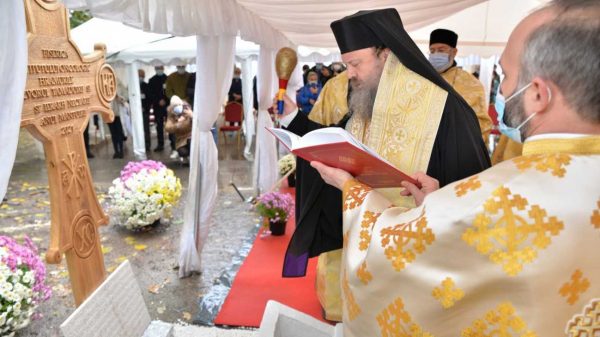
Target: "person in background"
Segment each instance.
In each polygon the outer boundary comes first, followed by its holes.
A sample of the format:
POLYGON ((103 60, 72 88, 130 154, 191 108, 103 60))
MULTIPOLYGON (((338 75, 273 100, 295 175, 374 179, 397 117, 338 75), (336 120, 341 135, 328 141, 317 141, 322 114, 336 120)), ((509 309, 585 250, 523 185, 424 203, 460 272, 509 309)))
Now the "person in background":
POLYGON ((114 113, 114 121, 108 124, 114 151, 113 159, 120 159, 124 158, 124 152, 123 147, 125 138, 123 126, 121 120, 121 115, 126 115, 128 108, 128 92, 126 87, 118 79, 117 88, 117 94, 114 100, 112 101, 111 106, 114 113))
POLYGON ((154 113, 156 126, 157 138, 158 144, 154 151, 157 152, 163 151, 164 147, 164 125, 167 114, 166 110, 167 108, 167 97, 165 93, 165 84, 167 77, 164 73, 164 66, 160 65, 155 67, 156 74, 149 79, 148 86, 149 99, 154 113))
POLYGON ((195 84, 196 86, 196 73, 194 72, 195 73, 190 73, 190 75, 186 85, 186 94, 188 98, 187 100, 192 107, 194 106, 195 84))
POLYGON ((495 103, 495 99, 499 89, 500 79, 500 77, 497 71, 497 65, 494 65, 493 69, 491 85, 490 94, 490 105, 494 105, 495 103))
POLYGON ((310 69, 309 65, 305 64, 302 66, 303 80, 303 81, 304 86, 307 82, 307 76, 308 72, 310 69))
MULTIPOLYGON (((165 93, 169 101, 173 95, 177 96, 181 99, 187 101, 187 85, 190 75, 186 70, 186 66, 184 64, 177 65, 177 71, 168 75, 166 82, 165 93)), ((171 148, 172 151, 170 157, 171 159, 175 159, 178 157, 178 153, 176 150, 176 138, 174 134, 169 133, 169 136, 171 148)))
POLYGON ((429 60, 432 65, 451 86, 456 90, 475 112, 478 120, 484 142, 487 146, 489 137, 493 124, 488 113, 483 85, 472 75, 458 67, 455 60, 458 51, 457 47, 458 35, 452 31, 445 29, 436 29, 430 33, 429 52, 430 50, 429 60))
POLYGON ((168 108, 168 114, 166 126, 167 132, 174 134, 176 137, 176 151, 178 152, 178 156, 184 160, 189 157, 191 144, 192 122, 193 113, 190 105, 186 102, 180 99, 177 95, 173 95, 170 100, 170 104, 168 108))
POLYGON ((190 73, 186 71, 186 66, 182 64, 176 66, 177 70, 176 71, 167 76, 166 82, 165 93, 169 101, 173 95, 177 95, 181 99, 187 101, 187 85, 190 75, 190 73))
POLYGON ((83 133, 85 149, 86 149, 86 157, 89 159, 95 158, 95 157, 91 151, 90 145, 89 142, 89 121, 83 133))
POLYGON ((345 68, 343 64, 339 62, 334 62, 336 63, 332 63, 331 68, 333 77, 334 77, 345 71, 345 68))
POLYGON ((148 83, 145 82, 145 71, 142 69, 138 69, 139 82, 140 86, 140 94, 142 109, 143 122, 144 134, 145 146, 146 152, 149 152, 151 148, 150 117, 150 109, 151 103, 148 83))
POLYGON ((333 74, 330 68, 327 66, 322 65, 322 66, 319 70, 318 75, 319 73, 319 80, 321 84, 321 86, 324 86, 333 76, 333 74))
POLYGON ((253 107, 256 113, 257 111, 258 113, 258 107, 259 109, 258 103, 257 84, 257 77, 256 74, 253 78, 253 107))
POLYGON ((479 79, 480 75, 480 66, 478 65, 476 65, 473 70, 472 74, 475 78, 479 79))
POLYGON ((318 80, 318 76, 316 72, 309 71, 307 75, 307 84, 301 88, 298 92, 297 97, 297 101, 302 112, 307 115, 310 113, 315 103, 318 98, 321 91, 322 87, 318 80))
POLYGON ((241 69, 236 67, 235 66, 232 81, 228 94, 228 102, 235 102, 241 104, 243 104, 242 88, 241 69))

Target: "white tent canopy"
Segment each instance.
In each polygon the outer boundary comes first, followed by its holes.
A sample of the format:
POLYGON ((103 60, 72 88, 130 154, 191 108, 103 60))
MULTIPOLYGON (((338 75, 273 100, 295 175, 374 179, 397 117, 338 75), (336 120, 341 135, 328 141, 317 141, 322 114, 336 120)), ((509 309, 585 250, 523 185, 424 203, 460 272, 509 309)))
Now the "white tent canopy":
MULTIPOLYGON (((419 5, 405 1, 371 1, 366 8, 362 1, 345 1, 343 6, 337 1, 317 5, 311 0, 300 0, 270 5, 273 0, 250 1, 237 1, 238 6, 251 9, 271 6, 269 10, 254 12, 254 20, 273 23, 267 27, 270 33, 275 27, 283 27, 275 35, 285 38, 274 40, 297 43, 301 62, 330 62, 339 60, 339 52, 329 26, 329 22, 360 9, 388 7, 392 6, 398 9, 406 29, 423 52, 427 53, 430 32, 438 27, 455 31, 459 36, 459 56, 477 55, 481 57, 488 57, 500 54, 514 26, 532 10, 548 0, 426 1, 419 5), (431 13, 441 13, 442 9, 433 9, 439 1, 443 5, 445 16, 437 16, 431 13), (286 13, 287 20, 273 12, 286 13)), ((218 21, 203 17, 210 15, 210 11, 204 11, 197 21, 206 23, 166 25, 168 34, 145 32, 135 27, 147 28, 147 24, 154 22, 157 26, 161 19, 150 20, 146 23, 137 21, 116 10, 111 11, 85 0, 64 0, 73 8, 90 6, 94 15, 111 19, 109 20, 95 18, 74 29, 71 34, 83 53, 92 52, 94 42, 104 42, 107 46, 108 55, 123 51, 117 59, 130 64, 136 57, 138 62, 150 63, 159 60, 178 58, 193 62, 196 54, 195 37, 170 38, 171 34, 184 32, 188 35, 204 34, 211 22, 214 26, 211 33, 218 33, 218 21), (126 17, 125 24, 115 21, 126 17), (177 52, 181 56, 173 56, 177 52)), ((258 45, 238 38, 236 44, 237 61, 252 56, 255 60, 259 49, 258 45)), ((262 43, 266 34, 255 39, 247 32, 240 29, 239 34, 266 47, 276 49, 282 46, 262 43)), ((151 0, 156 6, 149 5, 146 9, 161 7, 167 9, 182 1, 169 1, 151 0)), ((120 2, 119 8, 133 8, 137 1, 124 0, 120 2)), ((207 1, 198 1, 198 6, 190 12, 200 11, 208 6, 207 1)), ((168 21, 168 15, 165 11, 163 19, 168 21)), ((223 0, 221 6, 232 1, 223 0)))
POLYGON ((179 36, 198 35, 210 36, 239 35, 246 40, 253 41, 264 47, 275 49, 288 45, 303 45, 316 47, 335 48, 336 44, 329 27, 332 21, 360 10, 393 7, 401 14, 405 28, 410 31, 438 21, 464 9, 486 0, 430 0, 426 1, 372 0, 367 2, 358 0, 291 0, 287 1, 275 0, 201 0, 197 1, 181 0, 145 0, 64 0, 65 4, 72 9, 89 8, 94 16, 119 21, 131 26, 158 33, 167 33, 179 36))
POLYGON ((124 49, 167 38, 171 36, 170 34, 160 34, 149 32, 145 32, 139 29, 125 25, 120 22, 107 20, 97 18, 93 18, 71 30, 71 37, 83 54, 87 54, 93 52, 94 44, 100 42, 105 44, 107 48, 107 56, 111 55, 124 49))
POLYGON ((428 52, 429 35, 434 29, 443 28, 456 32, 459 36, 457 48, 460 56, 477 55, 481 57, 488 57, 501 54, 511 32, 518 22, 533 10, 548 0, 490 0, 468 8, 441 20, 416 30, 409 32, 410 35, 422 51, 428 52))
MULTIPOLYGON (((158 34, 144 31, 140 29, 131 27, 115 21, 98 18, 94 18, 73 29, 70 35, 84 54, 92 52, 94 44, 98 42, 106 43, 107 49, 108 61, 112 63, 122 62, 127 63, 137 62, 154 65, 158 64, 175 65, 183 63, 190 64, 195 63, 196 53, 196 36, 178 37, 167 34, 158 34)), ((314 48, 299 45, 298 50, 300 62, 319 62, 328 63, 341 60, 338 49, 314 48)), ((235 51, 236 61, 241 62, 248 58, 257 61, 260 46, 237 36, 235 51)))

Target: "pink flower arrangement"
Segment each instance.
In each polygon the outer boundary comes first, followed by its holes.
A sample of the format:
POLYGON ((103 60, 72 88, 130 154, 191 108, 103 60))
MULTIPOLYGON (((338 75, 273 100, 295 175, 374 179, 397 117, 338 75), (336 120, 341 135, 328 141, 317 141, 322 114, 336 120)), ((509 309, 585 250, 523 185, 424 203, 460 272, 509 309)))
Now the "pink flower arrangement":
POLYGON ((145 169, 149 171, 151 170, 158 171, 162 169, 166 169, 166 167, 163 163, 151 160, 146 160, 138 162, 129 162, 124 168, 121 172, 120 179, 124 182, 128 180, 132 176, 140 172, 145 169))
POLYGON ((294 200, 290 194, 277 192, 269 192, 258 197, 256 207, 259 214, 264 217, 269 219, 270 222, 274 222, 287 221, 289 217, 293 214, 294 206, 294 200))
POLYGON ((21 329, 29 324, 36 308, 39 304, 49 299, 51 295, 51 289, 46 283, 46 269, 38 254, 36 246, 27 236, 24 240, 24 244, 18 244, 14 239, 4 236, 0 236, 0 300, 3 304, 0 308, 0 335, 21 329))

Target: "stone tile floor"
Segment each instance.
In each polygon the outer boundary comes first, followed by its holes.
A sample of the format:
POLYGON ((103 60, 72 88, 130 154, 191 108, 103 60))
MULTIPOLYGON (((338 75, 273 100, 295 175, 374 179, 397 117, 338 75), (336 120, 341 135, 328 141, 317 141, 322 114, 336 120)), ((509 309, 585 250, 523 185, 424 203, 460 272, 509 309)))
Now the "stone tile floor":
MULTIPOLYGON (((221 145, 219 147, 219 194, 207 242, 202 255, 203 270, 200 275, 178 279, 176 267, 184 201, 176 208, 172 219, 149 231, 141 232, 130 232, 111 223, 100 230, 106 268, 110 273, 124 258, 131 261, 152 319, 157 319, 168 322, 191 323, 198 312, 198 301, 210 288, 213 282, 227 267, 243 241, 254 232, 258 219, 249 204, 243 202, 230 185, 232 180, 248 198, 252 193, 251 186, 253 163, 245 160, 235 145, 221 145)), ((0 206, 0 234, 21 237, 27 234, 40 247, 40 254, 44 254, 48 246, 50 223, 50 209, 45 162, 38 156, 30 156, 31 151, 36 151, 35 146, 24 141, 19 150, 6 197, 7 201, 0 206)), ((41 305, 40 310, 44 317, 18 333, 17 336, 59 336, 59 325, 75 310, 65 260, 60 265, 47 265, 49 282, 54 294, 49 301, 41 305)), ((96 192, 106 212, 110 201, 105 197, 112 180, 118 177, 120 170, 128 161, 133 160, 131 139, 126 143, 126 159, 112 159, 112 145, 107 141, 91 147, 96 157, 89 160, 96 192)), ((185 198, 189 168, 169 158, 168 140, 166 150, 160 153, 149 153, 149 159, 163 161, 181 179, 184 190, 182 202, 185 198)))

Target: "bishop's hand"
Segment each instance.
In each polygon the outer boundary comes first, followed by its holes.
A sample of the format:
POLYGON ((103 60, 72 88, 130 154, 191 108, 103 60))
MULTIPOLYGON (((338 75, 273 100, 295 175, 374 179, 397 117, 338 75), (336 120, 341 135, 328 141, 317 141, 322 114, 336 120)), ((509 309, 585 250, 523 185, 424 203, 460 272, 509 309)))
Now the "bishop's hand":
MULTIPOLYGON (((283 97, 284 105, 284 110, 282 114, 278 117, 283 117, 290 114, 296 110, 297 108, 296 104, 291 100, 287 94, 286 93, 283 97)), ((277 95, 276 95, 273 100, 273 110, 275 114, 279 113, 277 104, 278 100, 277 95)))
POLYGON ((342 190, 344 186, 347 181, 353 178, 351 174, 343 170, 327 166, 317 161, 313 161, 309 164, 318 171, 322 178, 326 183, 335 187, 342 190))

